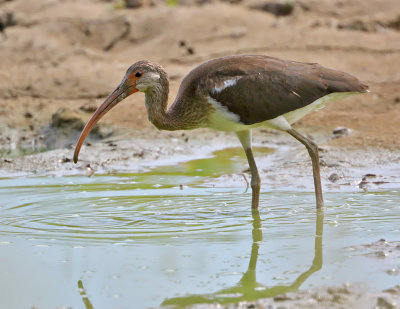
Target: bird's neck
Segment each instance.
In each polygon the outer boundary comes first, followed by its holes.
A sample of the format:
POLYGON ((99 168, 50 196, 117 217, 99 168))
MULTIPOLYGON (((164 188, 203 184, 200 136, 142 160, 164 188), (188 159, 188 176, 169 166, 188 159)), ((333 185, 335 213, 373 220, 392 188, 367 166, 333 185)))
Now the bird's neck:
POLYGON ((149 120, 160 130, 177 130, 182 129, 180 118, 176 116, 172 109, 167 110, 168 97, 169 89, 168 84, 158 84, 151 88, 145 92, 145 104, 147 111, 149 120))

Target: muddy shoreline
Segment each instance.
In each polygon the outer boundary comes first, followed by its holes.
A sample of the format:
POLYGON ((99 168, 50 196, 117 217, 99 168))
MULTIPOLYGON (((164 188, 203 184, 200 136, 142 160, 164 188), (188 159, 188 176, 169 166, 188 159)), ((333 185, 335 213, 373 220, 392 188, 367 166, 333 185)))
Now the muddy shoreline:
MULTIPOLYGON (((141 131, 127 132, 107 138, 102 141, 86 144, 82 149, 78 164, 72 163, 73 145, 68 148, 57 149, 19 157, 3 157, 0 162, 0 177, 43 176, 88 175, 88 164, 92 171, 89 175, 98 174, 141 172, 162 165, 169 165, 211 156, 214 151, 241 146, 234 134, 204 129, 186 132, 163 132, 151 129, 141 131)), ((345 190, 350 191, 384 190, 398 188, 400 184, 400 152, 385 149, 331 146, 329 142, 338 140, 333 133, 313 134, 320 148, 321 170, 324 190, 329 191, 345 190)), ((302 190, 313 191, 311 163, 304 147, 285 133, 262 130, 254 132, 254 146, 271 148, 273 152, 269 155, 256 158, 264 189, 302 190)), ((210 180, 207 186, 230 187, 240 187, 246 185, 242 174, 248 175, 248 168, 245 164, 241 173, 225 175, 210 180)))

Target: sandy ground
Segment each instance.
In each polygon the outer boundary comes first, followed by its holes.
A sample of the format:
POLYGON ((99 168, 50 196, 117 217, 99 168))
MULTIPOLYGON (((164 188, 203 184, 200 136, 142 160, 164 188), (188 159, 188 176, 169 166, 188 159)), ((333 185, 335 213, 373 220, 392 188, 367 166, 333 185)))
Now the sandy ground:
MULTIPOLYGON (((71 163, 73 145, 80 131, 94 109, 119 82, 130 65, 140 59, 150 59, 163 65, 169 74, 171 85, 171 101, 176 94, 180 81, 189 70, 205 60, 229 54, 262 54, 300 61, 314 62, 351 73, 370 86, 371 92, 329 104, 325 109, 307 116, 296 124, 296 128, 314 137, 321 147, 321 161, 324 190, 357 190, 381 188, 400 188, 400 141, 398 137, 400 118, 400 2, 396 0, 310 0, 294 1, 294 11, 287 16, 276 16, 262 9, 266 2, 261 0, 216 1, 186 0, 175 6, 169 6, 163 1, 138 1, 142 7, 135 9, 117 9, 112 1, 90 0, 0 0, 0 100, 0 177, 23 175, 48 175, 85 174, 89 163, 95 172, 140 171, 150 166, 175 162, 208 155, 214 150, 239 144, 231 134, 201 130, 189 132, 159 132, 148 122, 141 93, 130 97, 107 115, 89 140, 90 145, 83 147, 78 166, 71 163), (338 127, 350 128, 349 134, 335 135, 331 132, 338 127), (25 156, 20 153, 35 152, 46 149, 54 150, 25 156)), ((257 158, 264 187, 289 188, 312 189, 311 169, 306 151, 289 137, 279 133, 262 130, 255 133, 255 144, 276 147, 274 154, 267 158, 257 158)), ((240 173, 216 178, 209 186, 243 186, 244 179, 240 173)), ((380 295, 374 295, 377 308, 396 308, 378 300, 380 295)), ((385 294, 398 298, 399 288, 385 294)), ((298 293, 300 299, 306 300, 310 295, 298 293)), ((360 289, 356 288, 352 299, 357 299, 360 289)), ((257 308, 244 305, 238 304, 236 308, 257 308)), ((284 308, 298 308, 296 304, 284 308)))

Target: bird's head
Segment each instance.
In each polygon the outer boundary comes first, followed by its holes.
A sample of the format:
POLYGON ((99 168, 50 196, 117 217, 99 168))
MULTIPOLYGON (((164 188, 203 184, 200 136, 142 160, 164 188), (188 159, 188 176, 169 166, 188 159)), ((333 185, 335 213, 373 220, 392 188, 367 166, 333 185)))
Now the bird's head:
POLYGON ((153 88, 166 83, 168 86, 168 81, 167 76, 162 67, 149 61, 143 60, 145 61, 139 61, 129 67, 123 79, 117 88, 111 92, 102 104, 98 107, 85 126, 80 136, 76 145, 73 160, 75 164, 77 162, 79 153, 82 145, 86 137, 98 121, 112 108, 128 96, 136 92, 142 92, 146 93, 153 88))

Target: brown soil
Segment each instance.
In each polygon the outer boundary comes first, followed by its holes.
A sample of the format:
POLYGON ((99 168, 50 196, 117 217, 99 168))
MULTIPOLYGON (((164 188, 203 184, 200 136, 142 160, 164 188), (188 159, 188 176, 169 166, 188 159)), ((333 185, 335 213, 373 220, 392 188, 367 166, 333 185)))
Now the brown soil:
MULTIPOLYGON (((77 111, 83 105, 98 104, 119 82, 128 66, 139 59, 148 59, 161 63, 169 73, 171 80, 171 98, 175 95, 183 75, 200 62, 219 56, 244 53, 266 54, 289 59, 314 62, 351 73, 370 86, 371 93, 332 103, 325 109, 307 116, 298 123, 298 127, 307 127, 313 131, 329 131, 338 126, 350 127, 356 133, 342 139, 333 140, 329 143, 336 146, 381 147, 396 150, 400 148, 400 142, 397 137, 400 120, 400 33, 399 29, 400 5, 397 0, 346 1, 338 0, 308 0, 296 1, 292 15, 277 17, 258 8, 263 2, 259 0, 243 0, 234 4, 212 1, 204 4, 194 1, 184 1, 182 5, 171 7, 162 2, 144 3, 140 9, 116 9, 110 1, 90 0, 71 1, 53 0, 0 1, 0 12, 12 12, 16 25, 4 28, 4 35, 0 35, 0 124, 4 129, 0 136, 4 144, 12 138, 17 145, 21 138, 32 139, 51 121, 51 116, 61 107, 77 111), (24 132, 23 136, 14 132, 24 132)), ((146 117, 142 95, 134 95, 110 113, 102 122, 130 129, 141 129, 151 127, 146 117)))

